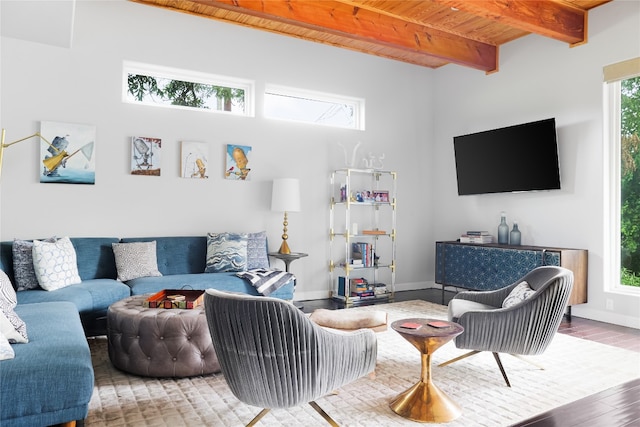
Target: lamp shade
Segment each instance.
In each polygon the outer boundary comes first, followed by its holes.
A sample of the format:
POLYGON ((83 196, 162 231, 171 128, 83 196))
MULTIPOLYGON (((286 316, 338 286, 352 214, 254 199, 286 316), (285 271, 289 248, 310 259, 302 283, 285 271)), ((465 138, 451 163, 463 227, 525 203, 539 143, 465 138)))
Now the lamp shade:
POLYGON ((300 211, 300 188, 298 179, 288 178, 276 179, 273 182, 272 197, 271 210, 281 212, 296 212, 300 211))

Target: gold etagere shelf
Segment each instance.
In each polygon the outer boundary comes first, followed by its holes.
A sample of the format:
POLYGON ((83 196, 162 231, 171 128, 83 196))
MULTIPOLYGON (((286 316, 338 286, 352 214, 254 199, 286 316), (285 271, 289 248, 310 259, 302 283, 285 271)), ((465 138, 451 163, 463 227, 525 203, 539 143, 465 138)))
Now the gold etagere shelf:
POLYGON ((396 172, 372 169, 355 169, 348 168, 335 170, 331 175, 330 184, 330 202, 329 235, 330 245, 329 274, 331 297, 342 302, 347 306, 393 300, 395 289, 396 257, 396 188, 397 176, 396 172))

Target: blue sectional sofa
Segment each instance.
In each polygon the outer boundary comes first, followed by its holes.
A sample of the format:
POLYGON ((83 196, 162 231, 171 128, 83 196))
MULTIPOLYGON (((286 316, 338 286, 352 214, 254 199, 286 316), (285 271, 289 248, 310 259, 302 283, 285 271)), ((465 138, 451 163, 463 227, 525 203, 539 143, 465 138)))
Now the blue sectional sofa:
MULTIPOLYGON (((18 291, 16 312, 26 323, 30 342, 22 344, 13 344, 16 358, 0 361, 0 426, 44 426, 84 419, 88 413, 88 405, 92 395, 94 379, 89 348, 85 337, 106 334, 106 313, 111 304, 129 296, 159 292, 164 289, 187 289, 204 290, 209 288, 260 295, 250 283, 232 273, 205 273, 207 246, 207 236, 173 236, 167 237, 118 238, 114 237, 82 237, 70 239, 76 252, 78 271, 82 282, 52 291, 38 289, 18 291), (112 243, 155 242, 158 269, 162 276, 136 278, 125 282, 117 280, 118 274, 112 243)), ((15 286, 12 247, 13 241, 0 242, 0 266, 15 286)), ((290 281, 268 296, 293 301, 294 280, 290 281)), ((263 257, 268 260, 265 244, 263 257)))

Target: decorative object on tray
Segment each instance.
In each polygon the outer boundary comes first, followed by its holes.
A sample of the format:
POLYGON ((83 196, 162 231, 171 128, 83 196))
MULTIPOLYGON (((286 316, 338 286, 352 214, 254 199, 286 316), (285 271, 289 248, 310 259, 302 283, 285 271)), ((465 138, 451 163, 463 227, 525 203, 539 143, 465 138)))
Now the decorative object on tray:
POLYGON ((164 290, 152 295, 143 301, 143 306, 148 308, 171 309, 193 309, 203 303, 204 297, 204 291, 200 290, 187 290, 181 289, 179 290, 164 290))

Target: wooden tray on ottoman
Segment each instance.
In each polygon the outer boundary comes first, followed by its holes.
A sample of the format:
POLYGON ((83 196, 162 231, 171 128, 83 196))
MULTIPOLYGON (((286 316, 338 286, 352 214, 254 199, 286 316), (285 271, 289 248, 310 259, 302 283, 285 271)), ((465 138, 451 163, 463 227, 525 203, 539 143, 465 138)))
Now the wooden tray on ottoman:
POLYGON ((193 309, 202 304, 204 299, 204 290, 187 290, 181 289, 179 290, 164 290, 152 295, 143 301, 143 306, 149 308, 154 308, 171 309, 175 308, 182 309, 193 309))

